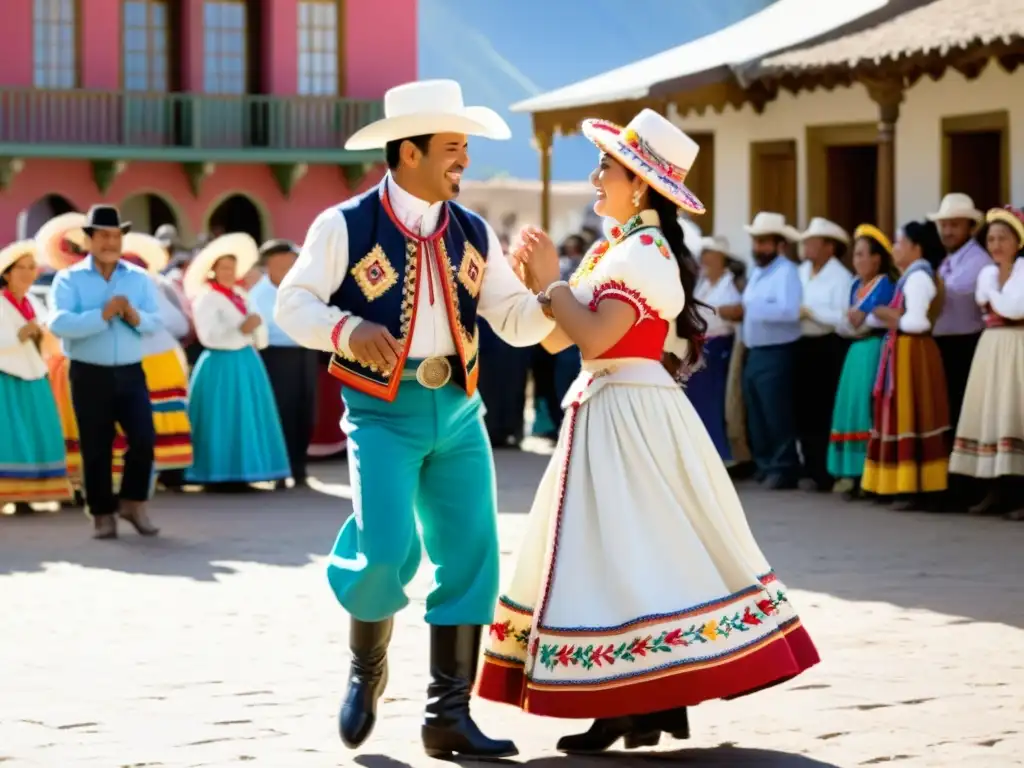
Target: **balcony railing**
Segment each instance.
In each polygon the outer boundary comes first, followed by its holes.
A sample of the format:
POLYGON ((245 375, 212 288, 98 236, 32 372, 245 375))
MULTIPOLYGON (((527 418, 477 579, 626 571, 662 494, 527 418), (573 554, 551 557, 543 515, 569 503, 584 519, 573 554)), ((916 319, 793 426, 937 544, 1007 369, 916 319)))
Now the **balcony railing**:
POLYGON ((91 156, 128 159, 150 156, 187 160, 241 159, 257 155, 287 155, 289 159, 343 156, 345 140, 359 128, 382 116, 382 102, 315 97, 241 96, 180 93, 93 92, 88 90, 58 91, 0 88, 0 154, 7 153, 4 146, 16 145, 21 155, 91 156))

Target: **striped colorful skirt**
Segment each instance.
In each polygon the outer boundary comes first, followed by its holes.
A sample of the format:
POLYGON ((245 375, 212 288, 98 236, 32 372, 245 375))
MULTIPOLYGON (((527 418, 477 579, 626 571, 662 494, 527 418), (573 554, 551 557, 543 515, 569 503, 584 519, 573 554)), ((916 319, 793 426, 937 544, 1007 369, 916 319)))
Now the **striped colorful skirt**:
POLYGON ((46 379, 27 380, 0 372, 0 422, 3 426, 3 437, 0 441, 0 504, 11 502, 62 501, 71 498, 71 488, 68 477, 61 420, 51 387, 46 379))
POLYGON ((877 376, 882 344, 882 336, 872 336, 854 342, 848 350, 843 366, 835 401, 828 454, 828 473, 837 478, 860 478, 863 473, 873 421, 872 404, 872 392, 877 376))
POLYGON ((982 479, 1024 475, 1024 328, 1020 327, 987 328, 982 334, 971 367, 962 410, 957 427, 953 453, 950 459, 950 472, 982 479))
POLYGON ((187 482, 201 484, 224 483, 247 483, 283 479, 290 476, 290 466, 277 406, 267 372, 257 351, 252 346, 237 350, 205 350, 199 357, 190 384, 188 411, 193 431, 194 462, 185 474, 187 482))
MULTIPOLYGON (((192 464, 193 456, 191 430, 187 407, 188 376, 184 354, 178 347, 146 357, 142 362, 151 399, 156 437, 154 463, 155 472, 186 468, 192 464)), ((120 468, 120 455, 115 455, 115 467, 120 468)))
POLYGON ((881 395, 875 398, 873 421, 861 486, 864 491, 882 495, 914 494, 944 491, 948 486, 950 423, 946 378, 938 347, 931 336, 897 335, 891 354, 884 353, 879 372, 888 382, 881 395))

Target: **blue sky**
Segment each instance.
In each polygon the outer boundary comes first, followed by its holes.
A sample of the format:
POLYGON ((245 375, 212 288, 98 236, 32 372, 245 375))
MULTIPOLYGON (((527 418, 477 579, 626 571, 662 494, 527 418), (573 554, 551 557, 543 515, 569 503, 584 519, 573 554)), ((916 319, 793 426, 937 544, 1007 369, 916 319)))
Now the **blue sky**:
MULTIPOLYGON (((770 4, 770 0, 523 0, 419 0, 419 78, 451 77, 461 82, 467 103, 489 106, 501 112, 512 128, 513 138, 506 142, 473 141, 470 175, 478 179, 503 173, 520 178, 537 178, 539 174, 538 154, 531 146, 530 116, 509 113, 510 104, 663 51, 728 25, 770 4)), ((553 154, 553 177, 557 180, 581 180, 591 170, 596 154, 587 140, 577 137, 557 137, 553 154)))

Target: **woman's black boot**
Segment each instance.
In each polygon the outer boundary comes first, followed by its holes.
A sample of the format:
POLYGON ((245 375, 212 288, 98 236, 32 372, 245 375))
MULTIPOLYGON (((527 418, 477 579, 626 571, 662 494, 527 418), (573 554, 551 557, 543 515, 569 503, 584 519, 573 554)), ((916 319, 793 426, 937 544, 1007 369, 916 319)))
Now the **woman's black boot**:
POLYGON ((607 751, 621 738, 625 739, 624 745, 628 750, 641 747, 656 746, 660 737, 659 731, 637 731, 639 719, 634 717, 597 718, 587 732, 562 737, 557 743, 556 748, 563 753, 574 754, 595 754, 607 751))
POLYGON ((668 733, 672 738, 682 740, 690 738, 690 731, 688 719, 688 709, 684 706, 673 709, 654 713, 637 717, 636 730, 646 732, 652 731, 668 733))
POLYGON ((431 626, 431 656, 430 663, 431 681, 428 687, 428 701, 421 733, 424 749, 429 757, 446 759, 455 755, 479 759, 500 759, 516 756, 518 751, 513 741, 492 739, 483 734, 473 720, 470 713, 470 698, 476 675, 482 627, 474 625, 431 626))

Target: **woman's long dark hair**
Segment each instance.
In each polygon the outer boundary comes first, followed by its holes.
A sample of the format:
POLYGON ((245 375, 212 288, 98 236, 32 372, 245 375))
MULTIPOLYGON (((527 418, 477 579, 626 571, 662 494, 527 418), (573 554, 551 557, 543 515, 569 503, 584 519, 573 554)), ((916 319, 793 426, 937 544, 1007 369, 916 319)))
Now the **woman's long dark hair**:
POLYGON ((698 265, 686 244, 683 229, 678 219, 679 210, 676 204, 653 189, 648 189, 648 206, 659 215, 661 229, 667 244, 674 255, 679 266, 680 278, 685 296, 684 308, 676 319, 676 334, 688 342, 687 363, 693 367, 700 359, 702 352, 707 323, 698 309, 704 305, 696 299, 694 292, 699 273, 698 265))
POLYGON ((907 222, 902 228, 903 235, 921 248, 923 257, 936 271, 946 255, 936 224, 931 221, 916 221, 907 222))

